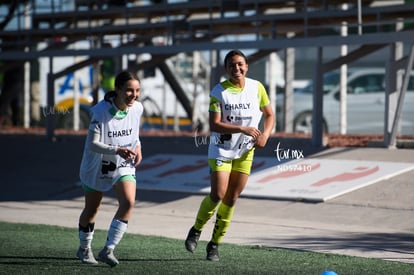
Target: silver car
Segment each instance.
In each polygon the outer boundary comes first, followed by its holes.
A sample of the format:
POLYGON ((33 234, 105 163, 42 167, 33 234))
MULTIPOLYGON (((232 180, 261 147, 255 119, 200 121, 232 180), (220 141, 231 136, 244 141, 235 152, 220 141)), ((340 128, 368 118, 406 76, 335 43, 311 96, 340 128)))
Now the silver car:
MULTIPOLYGON (((348 69, 347 86, 347 133, 358 134, 384 134, 385 92, 385 69, 369 68, 371 69, 348 69)), ((327 133, 339 133, 340 107, 340 102, 339 100, 340 90, 339 86, 340 78, 339 70, 324 74, 323 88, 324 92, 323 101, 323 130, 327 133)), ((313 104, 312 100, 313 88, 312 80, 308 85, 294 94, 294 117, 293 126, 294 132, 312 133, 312 114, 313 104)), ((400 125, 400 130, 399 134, 408 135, 414 135, 414 74, 410 79, 405 97, 400 125)), ((282 97, 277 98, 277 108, 280 120, 283 101, 282 97)))

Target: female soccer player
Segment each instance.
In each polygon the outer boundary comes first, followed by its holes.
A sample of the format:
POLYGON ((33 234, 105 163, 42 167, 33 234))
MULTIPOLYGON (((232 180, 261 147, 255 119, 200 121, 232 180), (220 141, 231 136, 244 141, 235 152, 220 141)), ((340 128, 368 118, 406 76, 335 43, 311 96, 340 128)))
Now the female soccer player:
POLYGON ((128 221, 130 219, 132 210, 135 204, 136 188, 135 169, 142 160, 141 147, 139 136, 140 119, 143 112, 143 105, 136 101, 140 93, 140 82, 136 75, 123 71, 116 76, 115 83, 115 90, 106 93, 104 99, 91 109, 91 122, 85 144, 80 170, 80 177, 85 196, 85 205, 79 219, 79 234, 80 246, 77 252, 78 258, 84 263, 93 264, 97 263, 91 248, 94 232, 95 218, 102 200, 103 193, 113 188, 117 195, 119 206, 110 225, 105 245, 98 255, 98 260, 113 266, 119 263, 113 252, 116 246, 121 240, 127 229, 128 221))
POLYGON ((224 65, 229 78, 215 86, 210 94, 209 121, 212 141, 218 141, 209 143, 208 160, 210 171, 211 191, 202 201, 196 217, 195 224, 191 227, 185 242, 186 249, 191 252, 195 251, 202 230, 207 222, 217 210, 215 226, 211 239, 206 248, 207 254, 207 260, 219 261, 218 247, 230 224, 235 207, 236 201, 246 185, 251 169, 255 148, 263 148, 267 142, 273 128, 275 119, 266 91, 261 82, 245 77, 248 70, 247 58, 241 51, 232 50, 225 56, 224 65), (263 114, 264 118, 264 130, 260 132, 258 128, 263 114))

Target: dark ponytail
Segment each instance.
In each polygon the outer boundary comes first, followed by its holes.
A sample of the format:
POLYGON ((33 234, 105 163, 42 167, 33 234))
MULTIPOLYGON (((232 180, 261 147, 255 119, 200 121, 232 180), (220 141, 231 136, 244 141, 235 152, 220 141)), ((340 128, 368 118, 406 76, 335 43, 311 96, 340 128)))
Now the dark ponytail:
POLYGON ((117 95, 115 91, 113 90, 106 92, 104 96, 104 100, 110 102, 111 102, 111 98, 115 98, 117 95))

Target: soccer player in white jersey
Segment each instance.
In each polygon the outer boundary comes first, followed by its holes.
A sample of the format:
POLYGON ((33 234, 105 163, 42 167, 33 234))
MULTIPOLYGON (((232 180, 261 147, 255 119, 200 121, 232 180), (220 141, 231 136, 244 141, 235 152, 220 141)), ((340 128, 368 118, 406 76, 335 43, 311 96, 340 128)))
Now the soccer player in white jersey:
POLYGON ((80 170, 80 178, 85 196, 85 204, 79 219, 79 234, 80 246, 77 252, 77 256, 83 263, 92 264, 97 263, 91 248, 94 232, 95 218, 102 200, 103 193, 113 188, 116 192, 119 205, 110 225, 105 245, 98 255, 98 260, 113 266, 119 263, 113 252, 116 246, 121 240, 127 229, 128 222, 135 204, 136 190, 135 168, 140 164, 142 158, 139 134, 140 121, 143 111, 143 105, 136 100, 140 94, 140 82, 137 76, 124 70, 115 77, 115 90, 106 93, 104 99, 91 108, 91 122, 85 144, 80 170))
POLYGON ((217 212, 213 234, 206 248, 207 260, 219 261, 218 245, 222 240, 231 222, 235 207, 236 201, 246 185, 251 169, 255 148, 264 148, 274 126, 275 117, 264 86, 258 81, 245 77, 248 70, 248 64, 246 56, 240 50, 231 50, 224 59, 224 65, 228 75, 228 79, 216 85, 210 93, 209 122, 211 134, 208 153, 208 160, 210 171, 211 191, 201 202, 194 224, 189 231, 185 243, 186 249, 191 252, 195 251, 202 229, 210 218, 217 212), (263 131, 258 128, 263 115, 263 131))

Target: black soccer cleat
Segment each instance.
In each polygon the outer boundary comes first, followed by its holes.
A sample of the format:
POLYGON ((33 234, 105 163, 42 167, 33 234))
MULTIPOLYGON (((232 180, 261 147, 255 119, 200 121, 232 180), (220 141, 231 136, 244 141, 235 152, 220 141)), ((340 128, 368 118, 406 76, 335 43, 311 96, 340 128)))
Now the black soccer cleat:
POLYGON ((210 261, 219 261, 218 244, 214 243, 210 241, 207 245, 206 249, 207 255, 206 259, 210 261))
POLYGON ((188 251, 192 253, 196 250, 198 241, 200 237, 201 233, 202 232, 197 230, 193 227, 192 227, 189 232, 187 237, 185 241, 185 246, 188 251))

